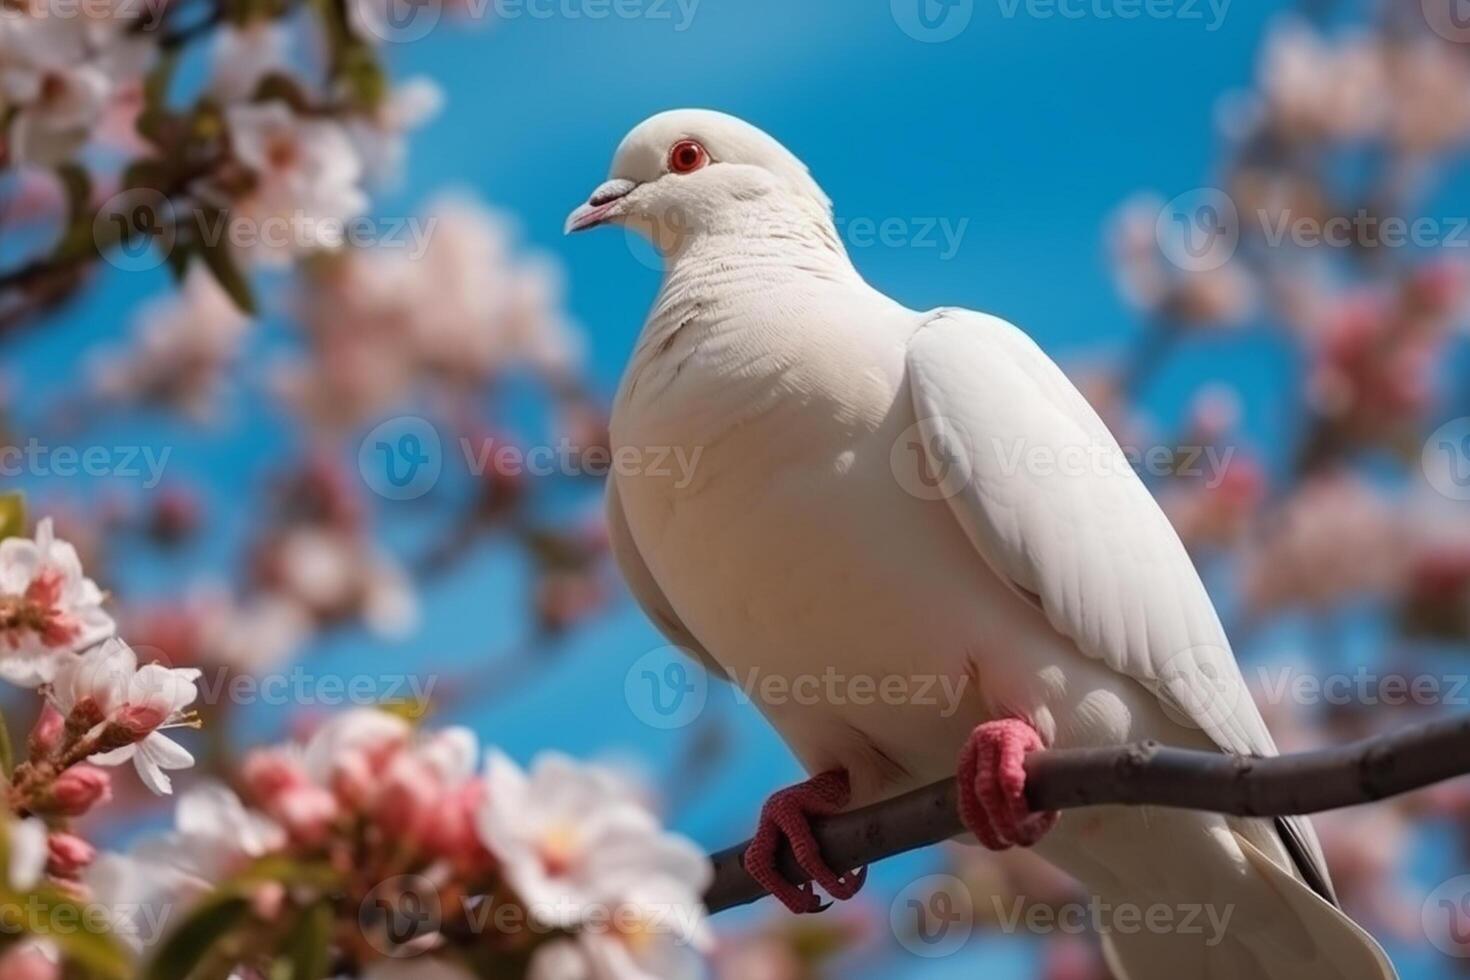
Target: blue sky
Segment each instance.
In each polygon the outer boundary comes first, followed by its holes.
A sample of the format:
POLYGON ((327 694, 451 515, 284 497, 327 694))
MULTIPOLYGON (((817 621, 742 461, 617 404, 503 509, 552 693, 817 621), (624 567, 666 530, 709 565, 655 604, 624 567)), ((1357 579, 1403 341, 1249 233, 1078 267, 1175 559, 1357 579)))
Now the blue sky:
MULTIPOLYGON (((586 330, 594 383, 610 395, 658 282, 658 274, 617 229, 565 240, 562 219, 601 179, 624 132, 654 111, 683 106, 715 107, 758 123, 807 161, 849 228, 890 218, 962 232, 955 248, 875 245, 853 248, 855 263, 875 284, 913 307, 961 305, 997 313, 1022 325, 1057 357, 1117 354, 1141 328, 1112 287, 1100 233, 1106 218, 1127 196, 1147 188, 1166 198, 1212 182, 1218 98, 1250 84, 1263 27, 1285 4, 1236 0, 1216 24, 1208 1, 1163 5, 1202 16, 1146 19, 1028 15, 1050 7, 1000 0, 972 0, 969 27, 946 43, 922 43, 902 29, 904 0, 699 0, 686 25, 675 1, 641 4, 670 17, 590 18, 594 4, 546 0, 537 9, 584 12, 439 28, 422 41, 387 48, 396 75, 431 75, 449 96, 445 111, 417 137, 404 187, 379 199, 383 216, 407 214, 443 188, 467 188, 515 217, 526 245, 555 255, 567 272, 570 310, 586 330)), ((630 664, 664 642, 626 600, 603 622, 568 639, 568 656, 506 703, 456 718, 523 759, 545 746, 587 755, 613 750, 636 756, 654 773, 678 758, 680 738, 640 722, 622 693, 630 664)), ((324 663, 393 665, 411 651, 465 667, 514 645, 525 583, 506 556, 487 551, 428 595, 424 629, 409 645, 393 646, 353 634, 332 636, 315 655, 324 663)), ((721 846, 747 835, 764 795, 800 777, 786 750, 753 711, 714 691, 710 710, 726 710, 736 735, 731 754, 678 821, 705 845, 721 846)), ((1276 394, 1290 389, 1291 358, 1266 330, 1223 341, 1200 340, 1183 349, 1147 394, 1150 407, 1167 418, 1202 381, 1230 380, 1250 393, 1247 428, 1265 441, 1289 411, 1276 394)), ((241 532, 240 480, 284 448, 289 437, 244 409, 228 434, 201 434, 150 421, 149 437, 176 446, 176 474, 212 489, 224 530, 190 559, 220 566, 241 532)), ((55 331, 27 336, 6 358, 25 390, 45 388, 78 368, 77 353, 96 337, 114 333, 136 301, 163 288, 163 273, 110 273, 55 331)), ((931 962, 906 957, 874 965, 876 977, 1029 976, 1028 953, 1014 944, 974 940, 965 954, 931 962)), ((932 855, 892 862, 875 874, 874 892, 884 897, 933 866, 932 855)), ((165 589, 172 573, 158 568, 154 581, 165 589)))

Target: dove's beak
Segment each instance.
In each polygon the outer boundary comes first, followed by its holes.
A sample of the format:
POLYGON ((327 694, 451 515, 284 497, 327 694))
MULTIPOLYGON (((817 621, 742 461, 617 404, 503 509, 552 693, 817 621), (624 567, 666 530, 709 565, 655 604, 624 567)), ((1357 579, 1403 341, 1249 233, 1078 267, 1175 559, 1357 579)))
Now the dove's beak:
POLYGON ((613 179, 604 183, 593 192, 587 203, 579 207, 570 214, 565 225, 565 233, 569 234, 595 227, 606 222, 618 212, 623 201, 638 185, 633 181, 621 179, 613 179))

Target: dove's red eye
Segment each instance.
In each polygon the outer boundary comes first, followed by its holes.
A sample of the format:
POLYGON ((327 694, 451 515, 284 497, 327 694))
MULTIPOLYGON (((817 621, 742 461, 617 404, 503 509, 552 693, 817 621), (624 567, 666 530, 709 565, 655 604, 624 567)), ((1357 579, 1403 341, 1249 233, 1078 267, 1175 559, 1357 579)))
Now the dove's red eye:
POLYGON ((678 174, 687 174, 699 170, 708 164, 709 156, 704 147, 697 141, 690 139, 678 141, 671 149, 669 159, 669 168, 671 172, 678 174))

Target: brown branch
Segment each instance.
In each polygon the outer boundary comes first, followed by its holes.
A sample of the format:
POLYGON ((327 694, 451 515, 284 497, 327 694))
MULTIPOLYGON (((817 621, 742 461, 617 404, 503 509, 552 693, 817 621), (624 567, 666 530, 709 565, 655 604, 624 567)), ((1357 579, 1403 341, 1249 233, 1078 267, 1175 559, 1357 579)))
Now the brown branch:
MULTIPOLYGON (((1038 752, 1027 758, 1027 799, 1034 810, 1062 810, 1105 804, 1166 806, 1259 817, 1307 814, 1377 801, 1470 773, 1470 717, 1438 721, 1331 749, 1269 758, 1251 758, 1163 747, 1154 743, 1038 752)), ((949 779, 886 801, 822 821, 813 827, 823 855, 834 868, 857 868, 965 833, 958 816, 955 779, 949 779)), ((712 913, 751 903, 767 894, 742 867, 746 843, 714 855, 715 878, 704 899, 712 913)), ((808 880, 787 848, 780 856, 781 869, 794 883, 808 880)))

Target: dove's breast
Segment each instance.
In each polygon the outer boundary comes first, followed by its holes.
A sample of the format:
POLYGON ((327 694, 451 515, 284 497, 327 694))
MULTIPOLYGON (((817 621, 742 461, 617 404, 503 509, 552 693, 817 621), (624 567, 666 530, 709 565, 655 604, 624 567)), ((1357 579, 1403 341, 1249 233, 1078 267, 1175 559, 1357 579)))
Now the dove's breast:
MULTIPOLYGON (((948 775, 959 747, 974 725, 1011 707, 1051 725, 1048 705, 1067 695, 1067 677, 1094 676, 1098 687, 1117 687, 1117 676, 1082 662, 1036 612, 996 578, 971 546, 920 465, 913 407, 904 377, 904 348, 917 315, 888 302, 891 319, 873 318, 873 303, 811 302, 804 314, 775 290, 739 316, 687 322, 655 348, 657 357, 636 359, 618 397, 612 424, 613 447, 626 459, 683 459, 689 466, 636 472, 624 465, 614 477, 637 549, 682 621, 774 724, 810 770, 847 768, 858 798, 880 796, 948 775)), ((1094 727, 1127 724, 1105 706, 1077 713, 1073 704, 1064 719, 1086 718, 1094 727)))

